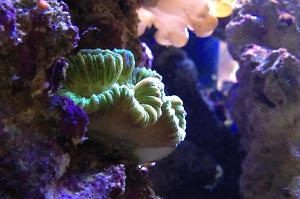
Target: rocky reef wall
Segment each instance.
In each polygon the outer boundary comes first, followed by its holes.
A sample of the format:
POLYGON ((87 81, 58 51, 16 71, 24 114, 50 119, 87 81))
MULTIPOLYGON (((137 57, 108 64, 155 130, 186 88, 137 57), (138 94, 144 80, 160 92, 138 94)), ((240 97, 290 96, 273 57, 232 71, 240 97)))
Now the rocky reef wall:
POLYGON ((242 143, 245 147, 247 154, 242 166, 242 175, 240 181, 240 191, 243 198, 248 199, 268 199, 299 198, 299 143, 300 139, 299 128, 300 99, 299 92, 300 83, 299 78, 300 73, 299 48, 299 14, 298 10, 300 6, 299 1, 271 0, 266 1, 258 0, 240 1, 233 17, 226 29, 226 36, 230 51, 233 56, 240 64, 240 68, 237 74, 238 83, 231 93, 231 105, 232 115, 241 130, 242 138, 242 143))
MULTIPOLYGON (((0 4, 0 145, 0 198, 126 198, 156 198, 147 180, 139 170, 135 159, 126 159, 114 151, 113 147, 102 145, 89 139, 88 126, 91 116, 71 99, 58 94, 66 75, 66 71, 70 63, 68 59, 81 48, 129 48, 139 57, 141 52, 136 33, 137 17, 135 13, 136 1, 75 1, 39 0, 2 0, 0 4)), ((123 63, 122 55, 117 55, 118 60, 123 63)), ((170 101, 168 107, 172 105, 170 101)))

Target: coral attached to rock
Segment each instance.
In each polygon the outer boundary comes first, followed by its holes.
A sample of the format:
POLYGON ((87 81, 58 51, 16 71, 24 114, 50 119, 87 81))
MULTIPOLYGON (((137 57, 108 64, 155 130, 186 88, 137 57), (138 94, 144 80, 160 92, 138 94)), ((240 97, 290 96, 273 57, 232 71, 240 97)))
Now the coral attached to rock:
POLYGON ((85 49, 78 52, 76 55, 69 58, 69 64, 66 74, 66 79, 64 82, 64 88, 59 92, 63 95, 68 97, 90 114, 90 123, 88 127, 89 137, 96 140, 108 140, 119 147, 124 147, 124 151, 128 150, 138 158, 139 162, 147 162, 160 159, 168 155, 185 137, 185 113, 181 99, 176 96, 166 96, 164 92, 164 86, 161 80, 161 76, 154 71, 144 68, 139 67, 135 68, 134 56, 130 51, 114 49, 114 51, 97 49, 91 50, 85 49))
MULTIPOLYGON (((160 81, 160 76, 154 72, 143 69, 134 69, 134 56, 127 51, 117 50, 113 53, 109 51, 101 51, 103 56, 92 55, 91 58, 101 59, 99 64, 90 64, 91 59, 84 57, 90 52, 81 52, 83 57, 64 59, 79 43, 79 32, 88 39, 80 41, 81 46, 92 47, 101 43, 108 48, 129 46, 137 51, 139 47, 136 34, 136 24, 135 1, 102 1, 14 0, 0 0, 0 153, 0 198, 109 198, 126 198, 127 193, 145 196, 145 187, 151 189, 145 180, 141 178, 136 166, 137 161, 116 155, 115 151, 126 145, 126 141, 117 143, 113 149, 100 143, 101 139, 110 143, 110 139, 99 137, 104 127, 109 132, 115 133, 114 126, 118 126, 118 116, 128 119, 117 108, 111 109, 115 102, 126 102, 128 106, 122 110, 132 117, 136 123, 124 122, 123 129, 135 128, 140 129, 154 127, 153 132, 141 137, 144 144, 149 137, 156 142, 154 148, 161 143, 166 143, 166 147, 174 148, 177 143, 176 136, 183 124, 184 112, 180 101, 175 97, 170 98, 163 96, 163 85, 160 81), (83 98, 96 100, 97 103, 80 104, 66 96, 58 95, 64 79, 66 66, 70 66, 64 86, 83 98), (87 30, 101 30, 100 41, 97 34, 89 34, 87 30), (69 11, 68 2, 75 20, 73 25, 69 11), (118 95, 119 99, 113 100, 113 95, 118 95), (155 130, 159 130, 155 136, 151 137, 155 130), (160 134, 163 129, 167 129, 165 134, 160 134), (164 137, 172 134, 175 138, 164 137), (122 92, 118 92, 117 88, 123 88, 122 92), (111 116, 109 110, 116 111, 111 116), (71 67, 77 65, 89 67, 71 67), (112 120, 115 115, 117 122, 112 120), (99 123, 101 128, 96 128, 99 123), (166 142, 160 138, 166 138, 166 142)), ((135 136, 133 140, 129 139, 130 144, 140 150, 145 145, 139 145, 135 136)))

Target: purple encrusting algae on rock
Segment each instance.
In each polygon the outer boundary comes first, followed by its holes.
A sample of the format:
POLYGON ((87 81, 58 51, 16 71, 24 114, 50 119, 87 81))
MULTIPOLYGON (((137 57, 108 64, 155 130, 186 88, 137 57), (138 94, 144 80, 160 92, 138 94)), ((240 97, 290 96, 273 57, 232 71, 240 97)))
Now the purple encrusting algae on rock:
POLYGON ((125 192, 125 180, 126 178, 124 165, 120 165, 116 166, 112 166, 99 173, 90 174, 72 175, 67 177, 60 182, 53 186, 49 186, 47 191, 45 195, 45 199, 51 199, 55 198, 66 199, 81 199, 85 198, 94 199, 101 199, 116 198, 125 192))
POLYGON ((283 198, 298 198, 299 181, 297 181, 300 168, 300 164, 298 156, 298 144, 300 136, 297 132, 300 127, 299 123, 299 110, 294 107, 299 107, 299 101, 300 94, 294 91, 299 90, 300 83, 297 77, 300 73, 300 61, 284 49, 274 50, 267 50, 258 46, 252 45, 242 54, 240 63, 241 67, 237 75, 239 82, 239 87, 231 93, 234 101, 233 110, 233 116, 242 132, 242 142, 245 147, 248 154, 243 164, 243 173, 241 177, 241 192, 244 198, 256 198, 267 199, 276 197, 283 198))
POLYGON ((69 100, 58 97, 52 97, 52 103, 49 97, 37 91, 45 89, 47 84, 45 71, 56 57, 67 54, 78 43, 78 28, 72 25, 69 14, 64 3, 53 0, 49 2, 50 6, 48 10, 39 10, 35 5, 35 1, 9 1, 5 0, 0 2, 0 86, 1 90, 0 99, 0 198, 42 198, 48 185, 56 182, 64 173, 70 162, 70 155, 62 149, 69 144, 71 138, 83 135, 86 128, 87 118, 86 114, 69 100), (64 144, 60 141, 61 137, 67 138, 64 144))
POLYGON ((261 46, 272 49, 277 49, 283 47, 299 58, 300 56, 300 48, 299 41, 300 33, 299 28, 300 16, 299 12, 300 6, 300 2, 297 0, 250 0, 244 1, 240 0, 234 13, 232 19, 228 24, 226 28, 226 40, 228 43, 229 49, 233 57, 238 60, 240 55, 247 44, 254 43, 261 46))
POLYGON ((151 50, 146 43, 142 42, 141 43, 142 54, 139 62, 138 65, 141 66, 148 68, 151 68, 152 66, 153 59, 153 55, 151 51, 151 50))
POLYGON ((77 138, 81 139, 84 137, 84 133, 87 131, 87 127, 89 120, 88 116, 84 110, 78 106, 76 106, 74 102, 70 99, 66 97, 62 96, 52 96, 51 101, 50 110, 57 108, 58 110, 61 114, 58 124, 59 127, 66 138, 77 138))
POLYGON ((122 47, 128 47, 139 53, 140 49, 136 33, 137 16, 135 12, 138 3, 134 0, 106 3, 105 1, 69 2, 72 8, 69 12, 69 8, 63 1, 55 0, 48 0, 43 8, 36 0, 2 0, 0 4, 0 143, 0 198, 29 198, 33 199, 48 198, 132 198, 133 194, 137 198, 156 198, 147 180, 142 178, 137 168, 137 162, 119 154, 124 153, 122 147, 105 146, 92 140, 87 129, 90 115, 68 98, 56 95, 65 77, 65 71, 69 66, 66 57, 75 52, 79 42, 79 32, 83 33, 87 30, 101 30, 95 34, 86 34, 87 39, 81 41, 81 45, 92 49, 91 44, 99 44, 113 48, 122 47), (86 12, 86 17, 80 16, 82 6, 86 12), (78 26, 74 25, 71 20, 70 12, 74 16, 73 20, 78 26), (102 38, 101 42, 96 42, 98 36, 102 38), (90 13, 90 8, 97 8, 90 13), (100 11, 105 9, 105 13, 100 11))
POLYGON ((46 71, 46 81, 48 84, 48 86, 46 90, 44 91, 52 93, 56 93, 58 88, 59 88, 60 84, 64 79, 64 70, 66 69, 67 65, 67 61, 66 59, 62 57, 58 57, 53 63, 46 71))
MULTIPOLYGON (((49 1, 50 8, 46 10, 41 10, 35 6, 34 1, 9 1, 5 0, 0 2, 0 33, 1 37, 0 46, 0 54, 1 58, 0 63, 0 73, 9 78, 14 76, 25 85, 28 85, 33 78, 35 73, 42 68, 48 68, 51 64, 53 60, 59 56, 63 56, 75 47, 79 39, 78 32, 78 28, 71 23, 71 19, 66 5, 61 1, 53 0, 49 1)), ((10 80, 2 78, 0 78, 7 82, 10 80)))
POLYGON ((299 157, 300 127, 299 112, 300 100, 300 82, 299 78, 300 74, 299 45, 300 47, 299 14, 300 2, 295 0, 252 0, 248 1, 241 1, 240 7, 236 10, 235 15, 227 27, 227 39, 231 53, 240 65, 237 75, 238 84, 231 93, 232 115, 242 133, 242 143, 246 149, 247 155, 242 165, 243 169, 240 184, 241 196, 245 199, 295 199, 300 197, 299 181, 300 163, 299 157))
POLYGON ((10 1, 1 1, 0 4, 0 38, 2 38, 0 42, 0 46, 4 46, 7 48, 6 44, 13 43, 18 44, 19 40, 20 40, 18 36, 16 24, 16 10, 14 7, 12 2, 10 1))

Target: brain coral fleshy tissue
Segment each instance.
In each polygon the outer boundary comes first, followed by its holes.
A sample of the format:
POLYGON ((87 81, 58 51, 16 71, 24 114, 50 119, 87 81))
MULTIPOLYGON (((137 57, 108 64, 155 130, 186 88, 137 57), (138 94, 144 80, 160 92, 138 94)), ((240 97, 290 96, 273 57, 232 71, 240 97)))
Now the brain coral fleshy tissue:
POLYGON ((141 67, 135 67, 134 55, 130 51, 121 49, 116 49, 112 51, 99 49, 81 49, 75 56, 68 58, 68 67, 66 71, 66 78, 59 92, 60 94, 69 98, 77 105, 87 112, 90 117, 90 122, 88 128, 88 138, 99 142, 108 142, 114 146, 121 147, 123 151, 128 151, 141 163, 149 162, 161 159, 171 153, 180 142, 184 140, 186 124, 185 117, 186 113, 184 109, 182 100, 176 96, 166 96, 161 76, 155 71, 141 67))

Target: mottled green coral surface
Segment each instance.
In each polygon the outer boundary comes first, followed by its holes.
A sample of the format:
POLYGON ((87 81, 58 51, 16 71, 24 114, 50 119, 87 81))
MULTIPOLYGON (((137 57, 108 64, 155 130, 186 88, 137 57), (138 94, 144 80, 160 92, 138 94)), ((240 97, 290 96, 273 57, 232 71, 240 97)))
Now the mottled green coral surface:
POLYGON ((177 144, 184 140, 186 124, 185 119, 186 114, 184 109, 182 100, 176 96, 166 96, 161 76, 154 71, 141 67, 135 67, 134 56, 129 50, 116 49, 112 51, 99 49, 82 49, 74 56, 68 58, 68 67, 66 71, 66 78, 63 84, 63 88, 59 91, 61 95, 68 97, 85 110, 90 116, 91 120, 88 127, 89 133, 89 137, 98 141, 107 139, 119 146, 124 147, 124 151, 129 149, 136 158, 141 162, 147 162, 157 160, 166 156, 173 151, 177 144))

